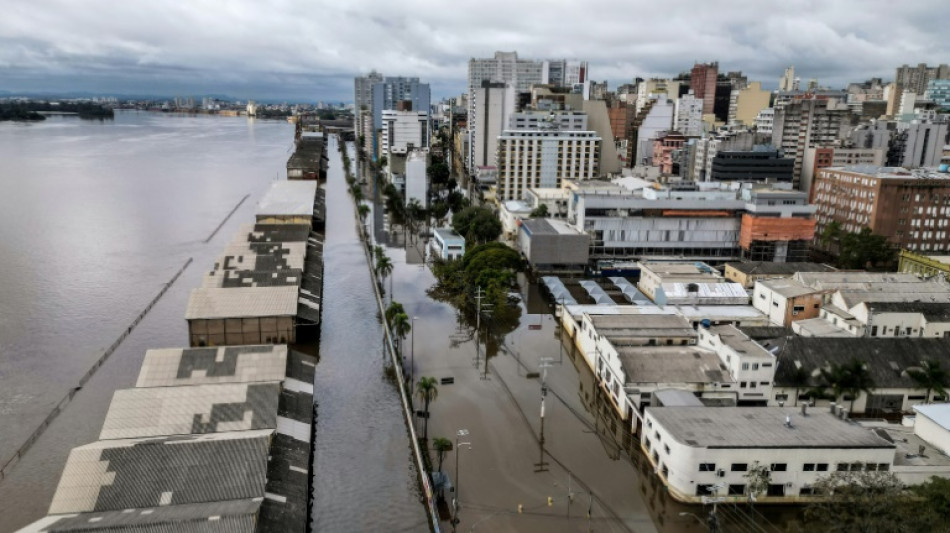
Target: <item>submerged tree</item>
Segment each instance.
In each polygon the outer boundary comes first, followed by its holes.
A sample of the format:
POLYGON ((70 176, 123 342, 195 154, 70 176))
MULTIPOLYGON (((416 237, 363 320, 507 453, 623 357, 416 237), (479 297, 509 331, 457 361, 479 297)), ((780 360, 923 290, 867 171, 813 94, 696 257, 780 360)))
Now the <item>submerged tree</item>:
POLYGON ((436 399, 438 395, 438 391, 436 378, 422 376, 417 384, 417 394, 424 404, 423 412, 424 430, 423 440, 427 440, 427 430, 429 415, 429 404, 436 399))

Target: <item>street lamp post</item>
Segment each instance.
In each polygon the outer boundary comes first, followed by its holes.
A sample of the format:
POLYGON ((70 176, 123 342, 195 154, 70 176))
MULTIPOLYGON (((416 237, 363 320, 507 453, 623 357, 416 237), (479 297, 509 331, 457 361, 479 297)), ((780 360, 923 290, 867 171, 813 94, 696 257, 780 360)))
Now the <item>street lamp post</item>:
POLYGON ((539 367, 542 371, 541 388, 540 421, 539 448, 539 463, 536 464, 535 472, 542 472, 547 470, 547 464, 544 460, 544 445, 545 441, 544 434, 545 397, 547 393, 546 380, 547 368, 551 366, 550 362, 551 358, 545 357, 541 357, 539 367))
POLYGON ((467 436, 470 432, 466 429, 459 429, 456 434, 456 444, 455 448, 456 454, 455 479, 455 497, 453 500, 454 511, 452 520, 453 532, 456 532, 456 527, 459 522, 458 516, 459 512, 460 485, 459 476, 459 458, 461 449, 460 446, 467 445, 471 451, 471 443, 467 442, 460 442, 460 438, 467 436))

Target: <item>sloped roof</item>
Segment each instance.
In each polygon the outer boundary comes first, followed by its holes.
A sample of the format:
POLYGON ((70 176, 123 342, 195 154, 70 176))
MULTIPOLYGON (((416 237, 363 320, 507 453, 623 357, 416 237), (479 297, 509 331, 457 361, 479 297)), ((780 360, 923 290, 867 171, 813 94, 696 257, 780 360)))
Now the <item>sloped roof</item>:
POLYGON ((185 320, 227 318, 241 318, 287 316, 294 316, 297 312, 298 288, 294 286, 278 286, 276 287, 215 288, 200 288, 192 290, 185 315, 185 320))
POLYGON ((101 531, 139 533, 170 532, 181 533, 251 533, 255 531, 257 517, 260 512, 262 498, 191 504, 60 515, 49 515, 20 530, 19 533, 60 533, 90 531, 101 531))
POLYGON ((272 430, 257 430, 184 436, 99 441, 75 448, 71 451, 49 510, 51 514, 115 510, 263 497, 272 430))
POLYGON ((154 387, 219 383, 253 382, 260 381, 280 381, 284 379, 288 368, 288 350, 286 345, 259 345, 251 346, 153 349, 147 351, 136 385, 138 387, 154 387))

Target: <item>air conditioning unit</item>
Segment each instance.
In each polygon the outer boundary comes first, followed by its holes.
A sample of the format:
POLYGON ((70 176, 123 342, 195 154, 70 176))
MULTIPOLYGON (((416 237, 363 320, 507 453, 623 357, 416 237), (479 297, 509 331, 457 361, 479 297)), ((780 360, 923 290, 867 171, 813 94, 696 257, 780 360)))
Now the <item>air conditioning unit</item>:
POLYGON ((720 468, 717 472, 717 476, 720 477, 725 477, 725 470, 721 469, 720 468))

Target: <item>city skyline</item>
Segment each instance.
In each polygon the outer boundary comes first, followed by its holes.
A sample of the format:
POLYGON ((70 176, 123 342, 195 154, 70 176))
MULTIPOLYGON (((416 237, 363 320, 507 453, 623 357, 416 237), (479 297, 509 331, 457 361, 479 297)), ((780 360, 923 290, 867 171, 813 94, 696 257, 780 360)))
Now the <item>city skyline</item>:
POLYGON ((773 5, 764 14, 760 4, 737 0, 713 5, 697 3, 673 11, 645 2, 619 10, 616 3, 606 1, 525 3, 460 1, 448 6, 421 0, 394 5, 365 0, 339 4, 289 1, 277 8, 265 8, 249 2, 232 3, 226 7, 176 4, 117 5, 96 0, 78 5, 52 0, 8 10, 0 25, 0 90, 10 93, 69 92, 158 95, 223 94, 240 99, 311 101, 352 101, 352 78, 375 69, 387 75, 419 76, 431 84, 434 100, 464 92, 468 59, 491 56, 496 50, 517 51, 522 57, 582 59, 590 62, 592 80, 607 80, 612 88, 635 77, 670 76, 689 69, 695 61, 719 61, 721 71, 739 70, 773 90, 786 67, 792 64, 803 81, 816 77, 822 85, 838 87, 875 76, 893 80, 895 67, 906 64, 946 62, 950 45, 939 33, 947 18, 936 3, 834 2, 791 1, 773 5))

